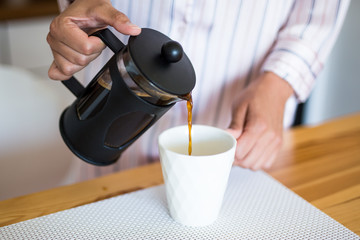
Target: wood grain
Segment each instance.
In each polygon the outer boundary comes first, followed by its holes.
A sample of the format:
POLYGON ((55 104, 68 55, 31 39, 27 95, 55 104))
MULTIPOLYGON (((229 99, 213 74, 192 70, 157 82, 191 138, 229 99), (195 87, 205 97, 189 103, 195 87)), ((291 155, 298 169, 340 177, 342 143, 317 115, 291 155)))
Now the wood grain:
MULTIPOLYGON (((306 200, 360 236, 360 113, 331 121, 318 126, 294 128, 284 133, 284 142, 283 147, 274 166, 267 172, 272 176, 306 200)), ((113 174, 92 180, 11 199, 0 202, 0 226, 3 226, 74 207, 145 188, 163 183, 160 163, 155 163, 149 165, 113 174)))
POLYGON ((268 173, 281 182, 303 198, 351 230, 360 235, 360 115, 356 114, 342 118, 314 127, 302 127, 286 132, 284 137, 285 143, 274 167, 268 173))
POLYGON ((153 186, 163 183, 163 181, 160 164, 156 163, 134 169, 124 171, 118 174, 114 174, 95 179, 57 188, 7 200, 0 202, 0 226, 3 226, 56 212, 104 199, 153 186))

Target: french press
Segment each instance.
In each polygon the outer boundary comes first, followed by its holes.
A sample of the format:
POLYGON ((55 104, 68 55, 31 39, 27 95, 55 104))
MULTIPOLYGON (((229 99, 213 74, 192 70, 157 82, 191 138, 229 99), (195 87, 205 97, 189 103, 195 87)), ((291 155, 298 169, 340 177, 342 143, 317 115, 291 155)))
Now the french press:
POLYGON ((63 111, 60 120, 60 131, 64 141, 73 153, 83 160, 89 163, 102 166, 109 165, 117 161, 123 151, 137 139, 178 101, 186 99, 191 92, 195 85, 195 73, 190 61, 179 44, 163 34, 153 29, 143 28, 139 36, 130 36, 127 47, 108 29, 101 30, 93 34, 101 39, 115 54, 97 74, 85 88, 73 77, 62 82, 77 98, 70 106, 63 111))

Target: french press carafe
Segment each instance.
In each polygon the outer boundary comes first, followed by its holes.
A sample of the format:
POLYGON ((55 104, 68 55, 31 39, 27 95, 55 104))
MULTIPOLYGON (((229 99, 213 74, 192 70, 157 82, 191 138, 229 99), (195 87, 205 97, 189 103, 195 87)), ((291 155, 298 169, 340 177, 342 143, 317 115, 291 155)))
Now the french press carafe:
POLYGON ((101 39, 115 54, 85 88, 73 77, 62 82, 77 98, 62 114, 60 120, 60 131, 64 141, 73 153, 88 163, 103 166, 111 164, 117 161, 123 151, 144 133, 148 129, 166 112, 178 101, 185 99, 191 92, 195 85, 195 73, 190 61, 179 44, 163 34, 155 30, 144 28, 139 36, 130 36, 127 47, 108 29, 101 30, 93 34, 101 39))

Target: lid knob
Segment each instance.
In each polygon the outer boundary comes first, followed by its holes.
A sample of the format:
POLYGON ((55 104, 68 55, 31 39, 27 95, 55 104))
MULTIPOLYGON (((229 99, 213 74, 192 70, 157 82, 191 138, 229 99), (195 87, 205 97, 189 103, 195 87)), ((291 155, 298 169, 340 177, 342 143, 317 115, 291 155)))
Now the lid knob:
POLYGON ((183 51, 182 47, 178 42, 174 41, 168 41, 162 45, 161 54, 167 61, 173 63, 177 62, 181 59, 183 55, 183 51))

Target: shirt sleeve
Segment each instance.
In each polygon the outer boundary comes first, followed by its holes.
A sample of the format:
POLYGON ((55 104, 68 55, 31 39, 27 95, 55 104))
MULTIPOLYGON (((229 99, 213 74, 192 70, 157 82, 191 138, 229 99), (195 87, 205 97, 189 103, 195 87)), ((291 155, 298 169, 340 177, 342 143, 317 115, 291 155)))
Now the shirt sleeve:
POLYGON ((308 98, 315 82, 316 78, 322 69, 325 61, 333 46, 338 35, 346 14, 350 0, 299 0, 295 1, 287 21, 278 33, 278 37, 273 47, 265 61, 262 67, 262 71, 269 71, 273 72, 287 81, 293 88, 298 101, 303 102, 308 98))

